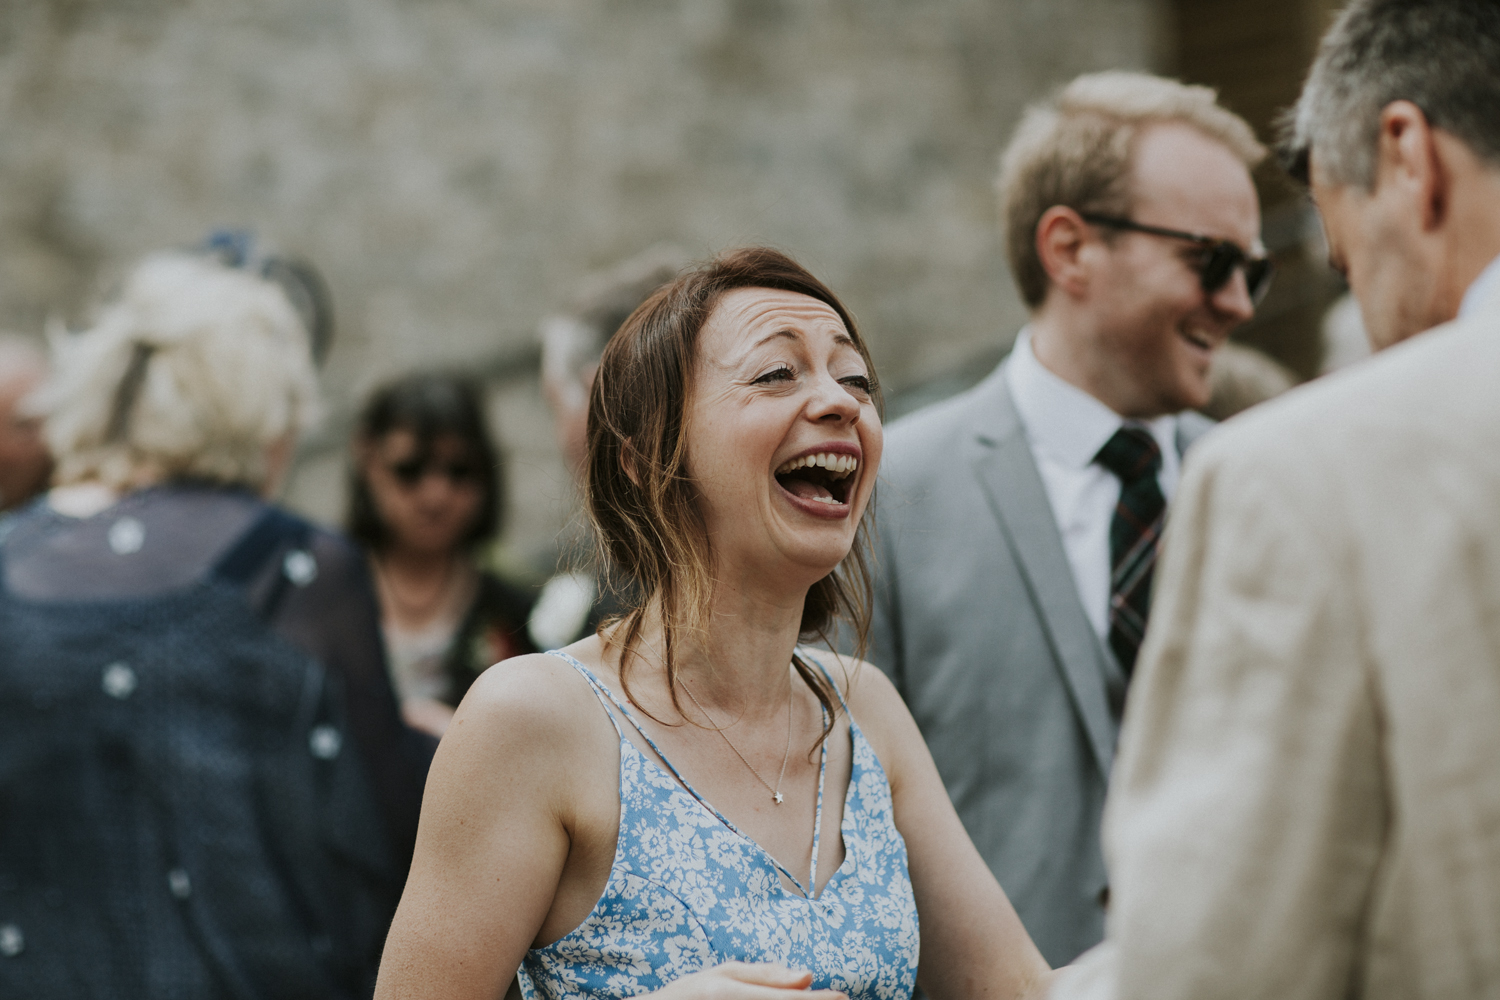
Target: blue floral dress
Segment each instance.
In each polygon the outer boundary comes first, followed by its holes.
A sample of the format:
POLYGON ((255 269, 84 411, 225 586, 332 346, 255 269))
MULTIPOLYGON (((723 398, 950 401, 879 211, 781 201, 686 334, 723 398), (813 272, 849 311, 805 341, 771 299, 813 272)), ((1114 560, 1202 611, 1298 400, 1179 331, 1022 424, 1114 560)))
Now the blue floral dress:
POLYGON ((853 1000, 906 1000, 914 990, 919 948, 918 922, 904 841, 894 824, 892 799, 885 771, 851 717, 852 769, 842 820, 845 859, 818 896, 807 898, 816 883, 827 753, 825 744, 820 765, 811 870, 804 885, 696 793, 636 723, 628 709, 576 658, 557 652, 584 676, 607 709, 620 737, 620 823, 616 850, 606 888, 585 921, 563 938, 526 954, 518 974, 526 1000, 631 996, 654 991, 681 977, 727 961, 776 962, 813 972, 812 989, 841 989, 853 1000), (664 771, 623 734, 611 705, 636 728, 672 772, 664 771), (779 875, 786 875, 804 893, 788 891, 779 875))

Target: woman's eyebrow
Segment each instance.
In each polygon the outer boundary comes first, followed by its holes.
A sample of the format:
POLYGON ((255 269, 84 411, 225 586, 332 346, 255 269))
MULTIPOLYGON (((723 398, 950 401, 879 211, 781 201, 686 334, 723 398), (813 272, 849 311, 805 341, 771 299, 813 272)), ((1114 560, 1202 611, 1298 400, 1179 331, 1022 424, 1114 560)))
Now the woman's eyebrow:
MULTIPOLYGON (((753 344, 751 350, 757 348, 777 338, 784 338, 799 342, 802 336, 794 330, 784 328, 768 334, 753 344)), ((834 340, 837 345, 857 348, 852 338, 846 333, 836 334, 834 340)))
POLYGON ((795 331, 783 328, 768 334, 752 345, 752 349, 757 348, 777 338, 786 338, 795 341, 800 340, 800 336, 795 331))

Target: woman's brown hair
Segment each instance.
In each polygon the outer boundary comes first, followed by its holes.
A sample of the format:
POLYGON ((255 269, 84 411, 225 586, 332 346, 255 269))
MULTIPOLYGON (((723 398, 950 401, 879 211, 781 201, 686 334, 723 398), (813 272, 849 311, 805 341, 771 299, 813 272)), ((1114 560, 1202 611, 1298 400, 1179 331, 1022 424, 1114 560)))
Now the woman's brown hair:
MULTIPOLYGON (((674 708, 680 710, 676 689, 676 653, 682 629, 701 630, 707 628, 713 589, 713 552, 701 514, 697 489, 687 470, 684 424, 701 331, 724 294, 738 288, 764 288, 800 293, 825 303, 837 313, 870 372, 877 408, 880 404, 869 355, 850 313, 828 287, 788 256, 770 248, 750 247, 727 251, 685 272, 658 290, 632 313, 605 347, 590 395, 584 492, 603 562, 618 591, 635 595, 626 613, 604 624, 614 626, 609 642, 619 643, 621 683, 629 697, 628 667, 640 638, 646 613, 654 608, 661 617, 664 648, 660 651, 674 708)), ((841 618, 852 629, 857 658, 867 643, 872 593, 868 554, 867 508, 849 554, 837 568, 810 588, 804 606, 799 637, 831 643, 831 627, 841 618)), ((825 708, 825 739, 838 713, 837 694, 824 674, 794 655, 793 666, 825 708)))

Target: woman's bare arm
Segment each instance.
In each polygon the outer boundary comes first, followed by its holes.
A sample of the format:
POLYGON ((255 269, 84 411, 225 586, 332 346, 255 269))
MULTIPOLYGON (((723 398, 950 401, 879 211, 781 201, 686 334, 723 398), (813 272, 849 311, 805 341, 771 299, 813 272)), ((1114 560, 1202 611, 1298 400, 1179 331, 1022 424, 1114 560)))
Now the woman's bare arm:
MULTIPOLYGON (((472 687, 438 749, 426 789, 413 865, 383 953, 376 997, 407 1000, 422 998, 501 998, 550 911, 570 853, 576 803, 587 775, 586 752, 598 752, 600 730, 608 728, 592 695, 559 660, 555 666, 541 657, 522 657, 491 669, 472 687)), ((604 754, 615 750, 606 735, 604 754)))
POLYGON ((968 1000, 972 998, 1013 998, 1044 995, 1051 978, 1049 967, 1033 943, 1006 896, 968 836, 943 785, 924 740, 902 699, 883 673, 867 664, 856 666, 849 694, 850 708, 885 768, 892 790, 896 824, 905 841, 921 927, 919 983, 932 1000, 968 1000))

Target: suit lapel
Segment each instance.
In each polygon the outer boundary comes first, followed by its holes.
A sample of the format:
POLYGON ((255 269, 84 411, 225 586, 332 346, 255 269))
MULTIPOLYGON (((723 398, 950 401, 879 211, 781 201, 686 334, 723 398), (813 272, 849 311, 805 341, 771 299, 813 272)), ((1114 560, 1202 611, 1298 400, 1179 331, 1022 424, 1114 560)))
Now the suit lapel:
POLYGON ((1102 775, 1107 779, 1117 736, 1117 723, 1111 710, 1107 678, 1116 675, 1123 693, 1123 676, 1116 665, 1108 661, 1082 607, 1050 504, 1003 376, 1003 365, 977 389, 983 398, 978 431, 971 443, 970 461, 1025 579, 1040 619, 1050 639, 1055 658, 1083 724, 1102 775))

